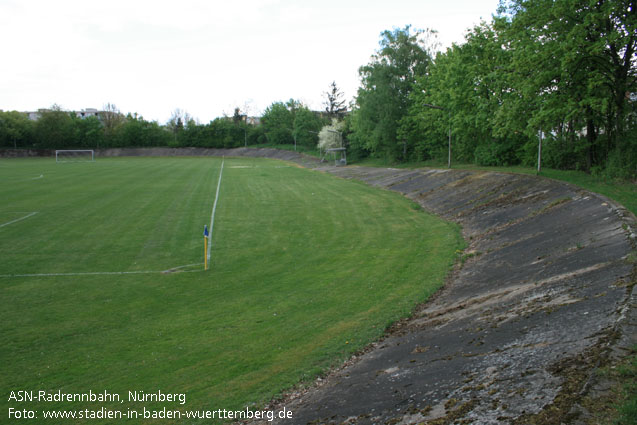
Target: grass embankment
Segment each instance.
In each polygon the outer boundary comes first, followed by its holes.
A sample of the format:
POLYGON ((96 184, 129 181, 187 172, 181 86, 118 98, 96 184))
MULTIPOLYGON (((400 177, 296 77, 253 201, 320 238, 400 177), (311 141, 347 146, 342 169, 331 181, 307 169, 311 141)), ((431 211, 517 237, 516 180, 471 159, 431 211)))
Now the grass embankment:
MULTIPOLYGON (((9 408, 35 410, 39 418, 31 423, 54 423, 42 419, 42 410, 99 410, 202 410, 255 408, 300 381, 309 380, 381 335, 389 323, 403 317, 440 286, 463 243, 458 227, 421 212, 400 195, 274 161, 258 159, 226 159, 214 227, 211 270, 203 273, 203 224, 209 224, 221 162, 218 158, 112 158, 91 163, 57 164, 51 159, 0 160, 0 225, 22 219, 0 227, 0 358, 2 374, 0 410, 6 417, 9 408), (72 393, 104 392, 121 394, 123 403, 10 401, 10 392, 20 390, 72 393), (128 391, 186 393, 186 405, 173 402, 128 402, 128 391), (145 272, 149 274, 97 274, 44 276, 53 273, 145 272), (180 266, 183 272, 159 273, 180 266)), ((76 419, 65 423, 97 423, 101 421, 76 419)))
POLYGON ((637 424, 637 346, 632 347, 633 354, 627 360, 617 368, 616 373, 621 384, 621 393, 617 399, 624 401, 617 405, 617 410, 619 414, 614 423, 620 425, 633 425, 637 424))

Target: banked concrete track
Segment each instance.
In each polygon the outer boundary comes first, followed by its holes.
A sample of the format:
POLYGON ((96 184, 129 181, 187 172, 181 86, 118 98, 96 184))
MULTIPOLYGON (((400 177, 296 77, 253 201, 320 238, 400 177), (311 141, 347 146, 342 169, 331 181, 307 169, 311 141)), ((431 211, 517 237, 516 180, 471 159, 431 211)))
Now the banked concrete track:
POLYGON ((533 176, 453 170, 405 170, 358 167, 325 167, 321 170, 404 194, 438 216, 460 223, 469 246, 465 252, 465 261, 439 293, 393 333, 328 378, 325 382, 285 405, 294 411, 294 423, 461 423, 484 424, 511 423, 576 423, 588 417, 582 400, 596 390, 596 369, 611 355, 621 355, 624 348, 636 342, 633 285, 635 281, 634 246, 634 216, 607 199, 563 183, 533 176))
POLYGON ((589 423, 593 419, 588 412, 586 400, 604 389, 604 381, 596 372, 609 358, 626 356, 626 348, 637 343, 634 285, 636 280, 635 217, 620 206, 603 197, 560 182, 524 175, 454 170, 406 170, 323 166, 314 159, 288 152, 263 149, 194 149, 186 150, 111 150, 98 152, 98 156, 133 155, 200 155, 265 157, 282 159, 348 179, 357 179, 380 188, 400 192, 438 216, 461 224, 468 246, 464 254, 465 261, 457 267, 442 290, 390 334, 312 387, 275 407, 291 409, 294 417, 283 424, 329 423, 394 424, 431 423, 442 424, 459 423, 468 424, 589 423))
MULTIPOLYGON (((525 175, 454 170, 402 170, 387 168, 331 167, 292 152, 263 149, 193 149, 154 152, 159 155, 199 155, 269 157, 295 162, 299 165, 404 194, 430 212, 461 225, 467 244, 464 263, 458 266, 442 290, 390 334, 307 391, 277 406, 292 410, 294 419, 281 422, 287 424, 349 423, 372 424, 458 423, 473 424, 586 423, 592 421, 585 400, 605 388, 596 372, 611 356, 624 357, 627 348, 637 343, 636 303, 633 288, 637 276, 635 261, 635 217, 620 206, 603 197, 557 181, 525 175)), ((149 154, 146 150, 135 152, 109 152, 113 154, 149 154)))
POLYGON ((324 166, 312 158, 290 152, 261 149, 223 150, 182 151, 178 154, 195 154, 278 158, 348 179, 356 179, 380 188, 400 192, 436 215, 461 224, 468 247, 464 253, 465 260, 450 277, 444 288, 409 320, 396 327, 393 332, 310 389, 275 407, 291 409, 294 419, 281 422, 285 424, 329 423, 392 424, 434 423, 439 424, 551 424, 596 422, 587 410, 586 400, 606 388, 596 372, 611 357, 625 357, 629 347, 637 343, 637 321, 633 288, 637 276, 635 252, 635 216, 606 198, 564 183, 533 176, 454 170, 403 170, 383 168, 324 166))
POLYGON ((626 357, 627 348, 637 343, 634 285, 636 279, 635 238, 635 217, 624 208, 603 197, 557 181, 525 175, 454 170, 403 170, 384 168, 322 166, 308 157, 292 157, 288 152, 285 159, 347 179, 357 179, 379 188, 397 191, 419 203, 425 210, 462 225, 464 236, 469 245, 464 254, 465 262, 454 271, 443 290, 385 338, 310 389, 276 406, 294 411, 294 419, 281 422, 287 424, 349 423, 372 424, 457 423, 472 424, 585 423, 593 420, 584 401, 605 388, 596 371, 611 357, 626 357))

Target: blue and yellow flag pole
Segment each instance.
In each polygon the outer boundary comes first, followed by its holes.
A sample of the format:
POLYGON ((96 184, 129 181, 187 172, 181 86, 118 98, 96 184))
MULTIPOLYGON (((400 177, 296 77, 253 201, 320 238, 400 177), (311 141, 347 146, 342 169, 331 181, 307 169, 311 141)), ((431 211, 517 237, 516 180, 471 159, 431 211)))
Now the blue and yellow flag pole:
POLYGON ((204 240, 204 270, 208 270, 208 257, 207 253, 208 247, 208 239, 209 235, 207 227, 207 225, 204 225, 204 234, 203 232, 204 240))

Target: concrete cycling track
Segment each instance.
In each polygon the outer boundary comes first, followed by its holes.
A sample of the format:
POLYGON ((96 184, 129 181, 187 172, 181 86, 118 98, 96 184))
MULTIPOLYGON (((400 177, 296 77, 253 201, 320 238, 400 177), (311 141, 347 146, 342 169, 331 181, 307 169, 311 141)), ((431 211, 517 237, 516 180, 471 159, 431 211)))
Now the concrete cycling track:
POLYGON ((601 196, 561 182, 533 176, 491 172, 427 169, 413 170, 359 167, 333 167, 296 153, 266 149, 212 149, 152 150, 115 150, 100 152, 103 156, 130 155, 200 155, 266 157, 286 160, 346 179, 356 179, 377 187, 405 194, 430 212, 461 225, 467 244, 464 263, 458 265, 443 288, 408 320, 395 326, 388 335, 309 388, 273 407, 290 409, 295 415, 284 424, 329 423, 387 423, 391 424, 436 423, 498 424, 503 423, 586 423, 590 417, 584 401, 604 389, 604 381, 596 371, 610 358, 622 358, 637 341, 634 284, 637 279, 635 247, 636 218, 622 207, 601 196))
POLYGON ((357 179, 377 187, 399 192, 419 203, 425 210, 462 225, 464 236, 468 243, 464 264, 458 266, 443 289, 411 318, 395 327, 394 331, 309 390, 278 406, 294 411, 294 419, 283 423, 386 423, 397 424, 428 423, 572 423, 585 420, 588 414, 581 400, 603 387, 595 372, 609 356, 625 356, 627 348, 637 343, 634 285, 636 279, 635 236, 635 217, 622 207, 605 198, 562 182, 527 175, 455 170, 406 170, 383 168, 322 166, 307 158, 277 152, 276 156, 347 179, 357 179))
POLYGON ((346 367, 331 375, 327 382, 287 405, 295 414, 295 423, 422 423, 439 418, 439 423, 532 423, 534 415, 555 415, 544 423, 558 423, 587 416, 579 401, 593 386, 595 369, 613 352, 636 343, 633 285, 635 281, 634 236, 635 217, 609 200, 567 184, 533 176, 454 170, 405 170, 358 167, 328 168, 323 170, 344 178, 354 178, 372 185, 402 193, 440 217, 460 223, 469 246, 465 252, 466 262, 453 273, 445 287, 409 320, 346 367))

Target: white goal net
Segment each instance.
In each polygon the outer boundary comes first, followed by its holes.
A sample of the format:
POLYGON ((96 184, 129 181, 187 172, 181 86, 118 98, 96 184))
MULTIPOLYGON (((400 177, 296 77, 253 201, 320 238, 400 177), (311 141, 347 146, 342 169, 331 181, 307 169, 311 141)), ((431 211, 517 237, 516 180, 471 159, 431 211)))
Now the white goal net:
POLYGON ((56 150, 55 153, 56 158, 56 162, 93 162, 95 159, 93 150, 56 150))

